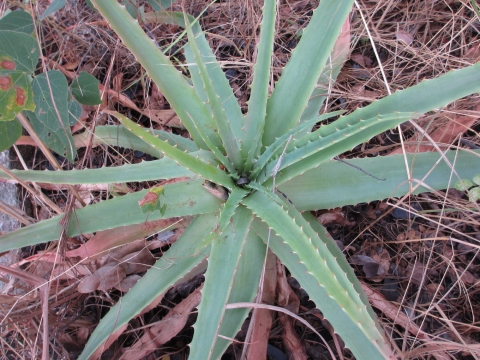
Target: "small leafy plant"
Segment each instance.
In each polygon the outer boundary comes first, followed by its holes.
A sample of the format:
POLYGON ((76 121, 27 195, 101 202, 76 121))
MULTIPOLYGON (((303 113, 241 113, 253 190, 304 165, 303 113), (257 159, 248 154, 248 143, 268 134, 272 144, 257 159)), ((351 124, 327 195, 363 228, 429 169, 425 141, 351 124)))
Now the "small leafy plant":
POLYGON ((473 176, 472 181, 471 181, 467 179, 461 179, 456 181, 454 185, 455 188, 460 191, 467 191, 470 203, 471 202, 476 202, 479 198, 480 200, 480 174, 477 174, 473 176))
MULTIPOLYGON (((299 282, 355 356, 360 359, 392 359, 394 354, 356 277, 334 240, 309 211, 428 191, 424 186, 426 177, 431 188, 442 189, 449 187, 449 163, 455 157, 456 172, 462 178, 471 178, 479 161, 475 153, 469 152, 382 157, 349 160, 353 168, 332 159, 380 133, 462 97, 480 91, 480 64, 452 72, 401 91, 344 116, 339 113, 317 115, 324 102, 329 78, 336 77, 346 54, 335 56, 334 47, 354 0, 321 0, 272 93, 268 93, 275 27, 276 0, 265 0, 248 112, 244 115, 196 20, 181 13, 144 14, 185 27, 189 42, 184 50, 191 78, 186 79, 116 0, 91 0, 94 5, 146 70, 189 131, 192 141, 160 131, 152 133, 115 111, 104 111, 120 121, 121 127, 98 127, 95 134, 106 141, 114 133, 117 143, 130 145, 159 157, 156 161, 114 168, 52 173, 15 171, 15 175, 24 180, 66 184, 128 182, 188 177, 188 181, 166 185, 155 191, 142 191, 115 198, 77 210, 65 230, 68 237, 144 222, 147 211, 149 221, 174 217, 195 216, 183 234, 144 276, 100 322, 91 336, 80 358, 88 359, 117 331, 174 284, 207 269, 190 352, 190 359, 218 359, 236 335, 248 313, 248 309, 227 309, 228 304, 253 301, 256 295, 268 246, 299 282), (409 184, 405 169, 405 158, 412 171, 409 184), (317 123, 335 118, 332 122, 312 130, 317 123)), ((0 237, 0 251, 57 240, 62 232, 59 224, 64 214, 0 237)))

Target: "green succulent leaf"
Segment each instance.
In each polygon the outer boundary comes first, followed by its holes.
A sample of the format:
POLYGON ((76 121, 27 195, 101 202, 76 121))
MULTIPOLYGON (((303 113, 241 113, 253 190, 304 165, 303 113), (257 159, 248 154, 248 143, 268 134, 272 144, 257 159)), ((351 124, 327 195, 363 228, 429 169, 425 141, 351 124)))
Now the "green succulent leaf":
POLYGON ((205 127, 211 120, 211 115, 208 109, 195 92, 172 63, 148 37, 137 22, 129 16, 124 7, 114 0, 92 0, 92 2, 107 20, 112 28, 133 53, 135 53, 138 60, 145 68, 162 93, 174 109, 191 136, 200 148, 207 150, 209 149, 204 142, 196 130, 194 125, 188 114, 194 116, 196 122, 202 126, 213 135, 215 129, 205 127))
POLYGON ((184 166, 188 169, 199 174, 200 175, 213 182, 231 189, 233 185, 231 178, 218 168, 212 166, 204 163, 188 154, 181 151, 170 145, 166 142, 159 139, 124 116, 116 112, 107 112, 109 113, 117 118, 130 131, 145 141, 150 145, 184 166))
POLYGON ((220 328, 225 312, 225 308, 233 285, 234 275, 238 265, 242 251, 246 241, 248 232, 253 216, 251 212, 243 207, 239 207, 233 218, 233 222, 232 227, 228 227, 212 245, 207 271, 205 275, 205 283, 202 292, 202 299, 198 308, 198 317, 194 327, 195 331, 193 340, 190 346, 190 355, 189 359, 211 359, 220 328))
MULTIPOLYGON (((109 167, 94 169, 56 171, 20 170, 10 170, 14 175, 23 180, 35 182, 44 182, 54 184, 95 184, 116 183, 144 181, 153 181, 161 179, 166 180, 181 177, 188 177, 193 179, 198 176, 169 158, 166 157, 159 160, 134 164, 127 164, 116 167, 109 167)), ((0 178, 10 178, 7 174, 0 170, 0 178)), ((192 154, 196 157, 200 154, 192 154)), ((0 125, 4 122, 0 122, 0 125)))
POLYGON ((87 105, 97 105, 102 103, 98 86, 99 82, 95 77, 88 73, 82 71, 77 78, 74 79, 71 85, 72 92, 76 100, 82 104, 87 105))
MULTIPOLYGON (((109 125, 105 126, 96 126, 94 135, 92 140, 94 145, 102 144, 136 150, 152 155, 154 157, 160 158, 164 157, 163 153, 156 150, 128 130, 124 127, 119 125, 109 125)), ((191 140, 184 137, 161 130, 151 130, 152 134, 167 142, 171 145, 182 151, 195 152, 199 150, 199 147, 191 140)), ((75 141, 81 142, 87 145, 90 134, 88 131, 74 136, 75 141)))
POLYGON ((4 30, 0 32, 0 70, 15 70, 31 74, 35 69, 40 56, 40 52, 38 48, 38 44, 35 38, 27 34, 16 31, 4 30))
MULTIPOLYGON (((81 209, 76 209, 66 230, 67 236, 71 237, 86 233, 91 233, 112 228, 145 222, 148 216, 139 209, 138 203, 148 190, 145 190, 104 201, 81 209), (105 217, 105 214, 114 214, 114 216, 105 217)), ((165 185, 165 198, 166 210, 164 216, 157 212, 148 214, 149 221, 180 216, 185 216, 209 213, 218 213, 222 202, 202 188, 202 181, 195 180, 186 182, 165 185)), ((6 251, 26 246, 58 240, 62 231, 62 226, 58 226, 65 215, 60 215, 0 236, 0 252, 6 251)))
MULTIPOLYGON (((238 263, 238 269, 235 273, 231 291, 229 296, 228 303, 249 302, 253 302, 256 296, 259 283, 262 271, 264 258, 266 255, 266 246, 258 236, 252 231, 249 231, 248 236, 238 263)), ((233 339, 241 328, 244 321, 248 315, 250 309, 246 308, 241 308, 237 309, 230 309, 225 312, 219 332, 219 336, 216 341, 214 350, 211 359, 220 359, 223 354, 232 341, 226 339, 233 339)))
POLYGON ((68 85, 65 77, 60 71, 52 70, 35 77, 32 84, 34 95, 34 101, 36 105, 35 113, 27 113, 33 128, 42 141, 51 149, 60 155, 64 156, 71 162, 73 162, 77 153, 70 128, 70 119, 68 99, 68 85))
POLYGON ((257 154, 262 144, 262 137, 265 121, 270 75, 271 60, 273 52, 275 28, 276 8, 277 0, 265 0, 263 7, 260 39, 257 45, 257 60, 255 64, 250 98, 248 102, 248 112, 245 117, 244 133, 241 150, 243 157, 246 161, 244 170, 249 171, 253 163, 253 159, 257 157, 257 154))
POLYGON ((13 11, 4 16, 0 20, 0 31, 9 30, 27 34, 32 34, 34 30, 33 21, 31 16, 28 12, 22 11, 13 11))
MULTIPOLYGON (((323 0, 314 12, 308 26, 304 30, 300 42, 294 50, 288 63, 283 70, 282 74, 268 102, 267 109, 267 116, 265 122, 265 131, 263 137, 263 144, 267 146, 274 142, 276 138, 282 135, 298 123, 330 55, 344 23, 352 8, 353 0, 323 0)), ((371 118, 377 114, 362 118, 364 119, 371 118)))
POLYGON ((18 121, 13 120, 11 121, 0 121, 0 152, 4 151, 14 144, 20 137, 22 133, 22 127, 18 121))
POLYGON ((173 285, 185 277, 203 262, 210 252, 210 248, 204 249, 201 254, 194 256, 193 251, 197 242, 209 233, 216 224, 216 217, 212 215, 200 215, 194 219, 178 240, 171 247, 137 283, 128 293, 124 295, 123 299, 110 309, 108 313, 102 319, 90 337, 79 359, 89 359, 95 350, 107 340, 109 336, 129 321, 156 298, 167 291, 173 285))
POLYGON ((28 110, 32 111, 36 109, 34 104, 32 88, 30 84, 29 76, 23 72, 19 71, 0 70, 0 121, 10 121, 16 118, 16 114, 24 110, 28 110))
MULTIPOLYGON (((391 156, 380 156, 372 158, 350 159, 345 161, 352 166, 339 161, 326 162, 314 169, 279 186, 280 191, 284 192, 300 211, 326 209, 394 197, 400 197, 411 192, 408 175, 405 165, 405 157, 401 155, 393 155, 391 156), (373 174, 377 179, 372 178, 373 174)), ((429 192, 433 189, 438 190, 446 189, 452 186, 451 182, 452 170, 439 154, 434 152, 411 154, 406 155, 407 160, 412 179, 413 194, 429 192)), ((475 152, 457 151, 446 151, 445 156, 451 164, 455 163, 455 173, 462 178, 471 178, 477 173, 480 166, 480 150, 475 152)))
MULTIPOLYGON (((349 315, 347 311, 343 308, 344 304, 338 301, 337 297, 325 288, 323 282, 317 278, 312 270, 305 262, 304 258, 294 252, 289 244, 284 238, 274 234, 270 234, 270 239, 269 244, 271 249, 299 282, 302 287, 306 290, 314 302, 334 328, 336 333, 345 341, 345 345, 360 359, 384 359, 389 358, 390 352, 387 344, 382 340, 378 343, 372 338, 372 334, 376 339, 381 331, 376 323, 371 323, 370 328, 366 329, 363 326, 363 331, 358 331, 359 325, 349 315)), ((255 219, 252 225, 255 230, 262 238, 266 242, 268 238, 268 228, 265 224, 261 223, 259 219, 255 219)), ((323 237, 320 232, 321 240, 316 237, 312 237, 312 245, 316 248, 321 249, 329 248, 328 242, 334 242, 330 237, 323 237)), ((345 263, 349 267, 343 255, 337 247, 337 252, 340 252, 337 262, 340 259, 339 263, 345 263)), ((350 279, 350 272, 355 277, 351 268, 348 273, 341 273, 345 278, 350 279)), ((373 316, 373 311, 368 304, 366 311, 373 316)), ((359 298, 362 299, 362 303, 366 301, 365 296, 359 293, 359 298)), ((357 284, 358 280, 354 280, 353 287, 358 288, 357 284)), ((327 277, 324 272, 322 279, 327 277)))
MULTIPOLYGON (((238 170, 241 166, 242 160, 236 140, 233 135, 225 110, 222 106, 220 97, 217 93, 212 81, 209 77, 208 70, 204 62, 189 22, 187 17, 185 17, 186 26, 189 42, 198 71, 203 84, 203 87, 206 94, 208 103, 212 111, 213 121, 220 137, 220 142, 225 150, 229 159, 238 170)), ((209 137, 213 143, 216 138, 209 137)), ((214 146, 219 149, 219 148, 214 142, 214 146)), ((208 144, 204 137, 204 141, 208 144)))

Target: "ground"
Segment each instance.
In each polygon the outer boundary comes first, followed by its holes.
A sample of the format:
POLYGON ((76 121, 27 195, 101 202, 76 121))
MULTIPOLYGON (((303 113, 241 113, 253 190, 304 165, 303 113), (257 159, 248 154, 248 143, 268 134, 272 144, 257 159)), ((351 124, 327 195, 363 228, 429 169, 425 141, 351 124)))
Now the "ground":
MULTIPOLYGON (((393 198, 368 204, 357 204, 315 214, 344 250, 389 336, 406 359, 446 358, 471 359, 480 357, 480 328, 478 324, 480 295, 479 218, 478 203, 470 202, 464 192, 452 189, 400 199, 393 198)), ((480 55, 480 22, 469 0, 409 1, 379 0, 356 2, 350 17, 351 34, 350 55, 330 93, 323 111, 352 110, 421 81, 477 62, 480 55)), ((69 1, 66 6, 41 23, 43 51, 48 66, 72 73, 86 71, 94 75, 108 92, 103 105, 120 111, 142 124, 188 136, 161 94, 107 24, 83 2, 69 1), (149 109, 148 117, 137 109, 149 109)), ((203 0, 175 1, 174 8, 197 16, 209 5, 200 22, 217 57, 221 62, 240 103, 247 104, 262 5, 260 0, 207 2, 203 0)), ((74 277, 51 289, 50 322, 52 358, 77 358, 92 328, 121 295, 119 284, 91 289, 85 280, 82 288, 77 286, 86 274, 76 273, 74 277)), ((461 147, 478 149, 480 100, 477 95, 452 103, 442 111, 423 116, 420 122, 440 149, 461 147)), ((40 301, 31 294, 14 304, 3 304, 1 314, 17 330, 5 332, 2 358, 36 358, 40 352, 37 335, 41 314, 40 301)), ((292 49, 296 46, 317 2, 305 0, 281 0, 280 4, 273 66, 272 81, 278 79, 292 49)), ((192 280, 169 291, 158 306, 132 321, 129 328, 103 355, 104 359, 120 358, 123 349, 133 346, 151 324, 180 309, 203 281, 202 274, 192 280)), ((269 337, 268 355, 273 359, 287 359, 287 341, 298 341, 302 348, 292 358, 324 359, 330 356, 323 343, 306 327, 297 321, 292 332, 284 333, 285 319, 275 314, 269 337)), ((410 124, 381 135, 345 154, 344 159, 398 153, 436 150, 410 124)), ((321 333, 338 358, 351 358, 322 316, 287 270, 278 279, 277 302, 288 293, 291 298, 281 306, 299 302, 299 314, 321 333)), ((93 168, 151 159, 150 155, 117 147, 79 147, 78 160, 72 165, 62 158, 64 168, 93 168)), ((171 327, 168 341, 143 358, 185 359, 196 315, 193 309, 180 325, 171 327)), ((48 276, 53 272, 51 262, 30 260, 45 247, 23 248, 18 260, 24 270, 41 277, 48 276)), ((144 26, 161 48, 168 46, 182 30, 178 26, 149 24, 144 26)), ((147 266, 182 232, 180 227, 174 231, 160 234, 156 239, 158 246, 151 246, 142 259, 147 266)), ((74 132, 92 131, 94 126, 106 124, 107 118, 98 115, 95 107, 85 107, 82 119, 73 128, 74 132)), ((62 208, 73 205, 60 189, 42 184, 45 192, 62 208)), ((223 359, 235 359, 239 357, 249 320, 225 355, 223 359)), ((85 202, 97 202, 106 196, 105 189, 85 187, 80 190, 85 202)), ((34 206, 31 215, 38 220, 51 216, 25 192, 21 201, 34 206)), ((83 239, 68 239, 59 250, 72 258, 80 256, 75 250, 83 239)), ((38 151, 27 159, 30 169, 48 169, 47 162, 38 151)), ((169 51, 173 58, 183 61, 180 41, 169 51)), ((128 183, 132 191, 149 187, 155 183, 128 183)), ((38 1, 34 13, 38 15, 49 5, 49 1, 38 1)), ((144 245, 140 242, 118 252, 123 256, 144 245)), ((28 286, 20 282, 9 288, 12 293, 28 286)), ((18 143, 29 148, 29 138, 24 136, 18 143)), ((98 268, 112 262, 113 256, 102 260, 98 268)), ((146 266, 136 269, 137 276, 145 272, 146 266)), ((150 10, 148 3, 140 1, 146 12, 150 10)), ((10 7, 20 6, 17 1, 8 1, 10 7)), ((7 6, 0 5, 0 14, 7 6)), ((48 246, 53 251, 57 244, 48 246)))

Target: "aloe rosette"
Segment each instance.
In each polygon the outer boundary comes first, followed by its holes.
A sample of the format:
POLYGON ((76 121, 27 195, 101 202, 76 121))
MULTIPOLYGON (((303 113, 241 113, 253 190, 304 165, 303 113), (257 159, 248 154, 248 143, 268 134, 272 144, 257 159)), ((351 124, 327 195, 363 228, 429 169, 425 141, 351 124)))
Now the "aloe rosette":
MULTIPOLYGON (((120 142, 159 157, 156 161, 113 168, 49 173, 33 171, 14 171, 15 175, 23 180, 70 184, 141 181, 187 177, 188 181, 165 185, 162 199, 164 212, 150 212, 148 220, 195 215, 188 228, 166 253, 100 322, 92 334, 80 358, 87 359, 118 329, 126 324, 155 298, 177 282, 206 267, 205 280, 190 352, 190 359, 218 359, 236 335, 248 313, 247 309, 226 310, 226 305, 238 302, 252 302, 256 296, 268 239, 270 248, 297 279, 354 355, 360 359, 381 359, 393 357, 392 349, 351 267, 326 230, 307 212, 396 196, 449 187, 451 170, 445 159, 455 164, 455 174, 462 178, 472 178, 479 161, 477 152, 448 151, 441 155, 434 153, 349 160, 356 168, 331 159, 380 133, 460 98, 480 91, 480 64, 454 71, 403 90, 344 116, 337 113, 318 115, 323 99, 318 93, 325 80, 325 67, 340 67, 346 56, 331 59, 335 44, 353 4, 353 0, 321 0, 272 93, 268 94, 275 28, 276 0, 265 0, 256 62, 247 113, 243 114, 225 76, 196 20, 181 13, 146 13, 146 21, 162 20, 185 27, 188 43, 184 49, 191 79, 187 79, 161 51, 123 7, 114 0, 92 0, 95 6, 156 83, 189 132, 192 140, 144 129, 117 112, 107 112, 121 123, 120 130, 98 126, 95 141, 116 144, 120 142), (219 199, 204 188, 207 183, 227 190, 228 199, 219 199), (313 125, 333 116, 338 119, 313 131, 313 125), (406 162, 412 172, 407 177, 406 162)), ((146 195, 143 191, 104 201, 75 211, 75 221, 70 221, 66 235, 73 236, 143 222, 146 216, 136 203, 146 195)), ((59 236, 61 215, 0 237, 0 251, 56 240, 59 236)))

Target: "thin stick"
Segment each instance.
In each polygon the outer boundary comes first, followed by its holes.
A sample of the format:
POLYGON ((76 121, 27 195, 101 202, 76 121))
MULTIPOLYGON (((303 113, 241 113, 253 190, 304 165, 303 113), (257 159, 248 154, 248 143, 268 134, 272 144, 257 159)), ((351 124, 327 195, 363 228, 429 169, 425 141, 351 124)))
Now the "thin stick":
POLYGON ((24 212, 19 209, 17 209, 6 203, 1 200, 0 201, 0 211, 1 211, 13 218, 14 218, 26 226, 31 224, 34 222, 33 219, 30 219, 27 214, 23 213, 24 212))

